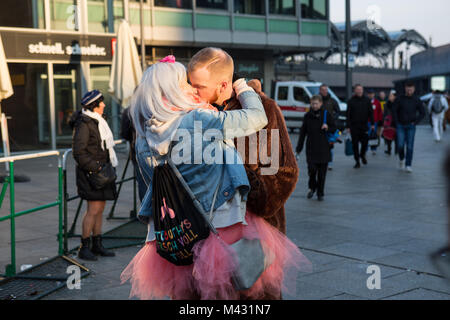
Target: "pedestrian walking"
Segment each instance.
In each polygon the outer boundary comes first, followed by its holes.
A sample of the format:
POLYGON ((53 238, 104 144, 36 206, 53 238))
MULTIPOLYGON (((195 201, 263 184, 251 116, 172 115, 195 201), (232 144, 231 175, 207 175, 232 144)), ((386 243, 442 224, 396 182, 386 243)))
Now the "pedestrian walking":
MULTIPOLYGON (((320 86, 319 92, 321 97, 322 97, 323 103, 323 107, 326 111, 327 109, 328 116, 332 117, 333 118, 336 125, 337 127, 339 119, 340 111, 339 103, 329 94, 328 87, 325 83, 320 86)), ((328 165, 328 170, 333 170, 334 148, 334 144, 330 144, 331 160, 328 165)))
POLYGON ((425 116, 425 112, 423 103, 415 94, 415 86, 413 82, 407 82, 405 85, 405 94, 397 98, 394 103, 393 108, 394 122, 396 123, 398 148, 399 152, 399 169, 404 170, 409 173, 412 173, 412 164, 414 148, 414 143, 416 130, 416 126, 422 121, 425 116), (405 145, 406 147, 406 156, 405 153, 405 145))
POLYGON ((115 200, 117 196, 115 181, 115 168, 119 164, 114 148, 114 137, 106 121, 103 117, 105 107, 103 95, 97 89, 84 94, 81 103, 83 109, 74 113, 69 124, 73 130, 73 140, 72 144, 73 156, 76 162, 76 184, 80 198, 87 201, 87 210, 84 215, 82 225, 81 245, 77 255, 81 259, 95 261, 97 255, 110 257, 115 256, 114 252, 105 249, 102 243, 102 216, 107 200, 115 200))
POLYGON ((431 115, 433 130, 434 138, 435 142, 441 142, 442 137, 443 133, 443 125, 445 114, 449 108, 449 106, 445 97, 442 92, 438 91, 434 91, 431 99, 428 105, 428 111, 431 115))
POLYGON ((308 167, 309 183, 309 191, 307 195, 308 200, 312 198, 317 191, 318 201, 323 201, 324 197, 324 191, 328 164, 331 160, 330 146, 327 137, 327 133, 332 133, 336 131, 336 127, 334 118, 330 116, 325 116, 328 112, 323 105, 321 96, 318 95, 311 98, 311 110, 305 115, 296 150, 298 155, 302 152, 306 137, 306 155, 308 167))
POLYGON ((383 113, 380 101, 379 100, 375 98, 375 92, 373 89, 369 89, 368 92, 368 97, 371 101, 372 106, 373 110, 373 122, 371 123, 371 119, 368 119, 368 124, 369 136, 370 136, 372 132, 371 127, 373 123, 374 125, 374 134, 372 135, 376 136, 377 141, 376 145, 371 145, 370 148, 372 152, 373 155, 375 155, 379 144, 383 122, 383 113))
POLYGON ((354 88, 354 96, 348 101, 347 120, 347 125, 346 123, 347 131, 351 134, 355 163, 356 161, 354 168, 357 169, 361 168, 360 159, 364 165, 367 165, 366 153, 368 146, 368 118, 370 125, 370 129, 375 130, 374 121, 374 115, 372 104, 369 98, 364 96, 364 87, 358 83, 354 88))
POLYGON ((391 155, 392 151, 392 144, 394 141, 394 151, 396 155, 398 152, 397 142, 396 135, 396 124, 394 123, 393 110, 393 105, 396 98, 396 94, 395 90, 392 90, 389 95, 388 100, 385 106, 384 119, 383 132, 383 136, 387 149, 384 154, 391 155))
POLYGON ((385 111, 385 107, 388 100, 388 96, 387 98, 385 91, 380 91, 378 95, 379 101, 382 109, 383 115, 385 111))

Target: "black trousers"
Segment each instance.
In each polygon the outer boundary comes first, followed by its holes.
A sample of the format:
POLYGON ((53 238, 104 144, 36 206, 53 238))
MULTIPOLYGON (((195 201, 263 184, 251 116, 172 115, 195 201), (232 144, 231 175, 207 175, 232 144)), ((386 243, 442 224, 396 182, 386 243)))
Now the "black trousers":
POLYGON ((309 185, 309 189, 313 191, 317 191, 317 195, 320 196, 324 196, 324 191, 326 176, 328 169, 328 163, 308 163, 309 185))
POLYGON ((368 130, 367 126, 365 127, 350 127, 354 156, 355 161, 358 163, 360 162, 360 157, 365 157, 366 152, 368 148, 368 141, 369 139, 368 134, 368 130), (358 148, 361 143, 361 149, 358 148))
POLYGON ((387 150, 390 154, 392 150, 392 144, 394 141, 395 153, 396 155, 398 152, 397 140, 396 139, 392 140, 389 140, 385 139, 385 143, 387 146, 387 150))

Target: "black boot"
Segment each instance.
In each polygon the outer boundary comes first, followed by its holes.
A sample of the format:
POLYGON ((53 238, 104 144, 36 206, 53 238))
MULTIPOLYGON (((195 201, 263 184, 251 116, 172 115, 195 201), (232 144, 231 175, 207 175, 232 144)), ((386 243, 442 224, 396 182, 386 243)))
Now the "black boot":
POLYGON ((82 238, 80 247, 78 251, 78 258, 85 260, 94 261, 98 260, 97 259, 97 258, 90 249, 90 237, 85 239, 82 238))
POLYGON ((93 241, 92 252, 97 255, 109 257, 111 257, 115 256, 115 253, 104 248, 102 244, 102 240, 101 235, 97 235, 92 237, 93 241))

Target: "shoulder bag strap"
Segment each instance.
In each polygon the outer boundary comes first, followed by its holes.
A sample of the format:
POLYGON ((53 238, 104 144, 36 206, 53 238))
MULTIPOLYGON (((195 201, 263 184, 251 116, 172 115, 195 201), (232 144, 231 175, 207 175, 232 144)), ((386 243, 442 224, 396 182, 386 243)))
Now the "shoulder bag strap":
POLYGON ((184 188, 188 193, 194 204, 196 208, 202 215, 213 233, 218 234, 217 230, 215 228, 212 223, 214 207, 219 189, 221 185, 224 172, 224 168, 223 167, 220 180, 214 194, 212 203, 209 216, 211 217, 209 219, 207 215, 199 201, 196 197, 172 160, 170 156, 172 147, 170 147, 168 155, 167 162, 173 171, 184 188))

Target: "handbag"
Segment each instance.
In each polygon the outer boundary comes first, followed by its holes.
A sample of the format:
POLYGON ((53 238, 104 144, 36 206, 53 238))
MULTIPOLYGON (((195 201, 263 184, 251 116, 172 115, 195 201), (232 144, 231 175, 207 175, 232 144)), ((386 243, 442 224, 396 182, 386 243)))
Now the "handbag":
MULTIPOLYGON (((327 132, 326 135, 327 135, 327 139, 329 143, 336 143, 337 141, 341 136, 341 131, 337 130, 333 133, 327 132)), ((323 124, 327 124, 327 111, 325 108, 324 115, 324 119, 323 124)))
MULTIPOLYGON (((265 263, 265 257, 260 239, 247 239, 243 238, 231 245, 236 263, 237 269, 233 271, 232 280, 234 288, 238 291, 242 290, 246 290, 252 287, 267 267, 265 263)), ((214 194, 213 200, 208 218, 202 206, 189 187, 173 162, 169 158, 168 162, 181 183, 189 194, 199 213, 200 212, 212 233, 216 236, 220 237, 218 232, 212 224, 214 217, 213 211, 219 187, 221 185, 223 176, 223 169, 218 186, 214 194)))
POLYGON ((348 133, 345 139, 345 155, 348 156, 353 156, 354 154, 353 150, 353 146, 352 142, 351 137, 348 133))
POLYGON ((115 169, 110 162, 106 162, 108 163, 104 164, 99 172, 91 172, 87 173, 88 180, 92 187, 97 190, 103 189, 105 187, 109 184, 114 182, 115 181, 117 177, 115 169))
POLYGON ((369 132, 369 136, 368 145, 371 147, 378 147, 380 144, 380 139, 377 133, 377 129, 375 128, 374 130, 370 129, 369 132))

